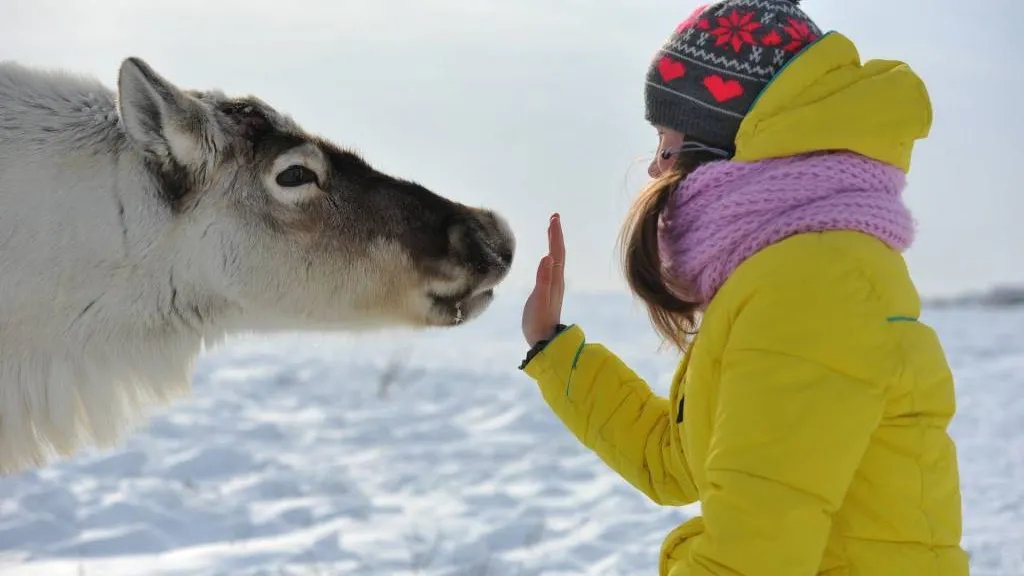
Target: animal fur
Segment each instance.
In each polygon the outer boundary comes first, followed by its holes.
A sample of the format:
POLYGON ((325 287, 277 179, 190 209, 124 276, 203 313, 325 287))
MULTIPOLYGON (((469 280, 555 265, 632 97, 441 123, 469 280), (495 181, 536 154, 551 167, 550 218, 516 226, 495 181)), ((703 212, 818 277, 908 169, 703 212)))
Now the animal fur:
POLYGON ((356 154, 303 131, 296 123, 257 98, 177 88, 140 59, 128 58, 120 66, 116 93, 92 78, 0 62, 0 473, 9 474, 71 455, 86 445, 109 447, 121 440, 151 409, 189 392, 192 363, 204 346, 215 344, 231 333, 285 330, 359 330, 388 326, 453 326, 482 314, 512 264, 515 237, 498 214, 448 200, 415 183, 378 172, 356 154))

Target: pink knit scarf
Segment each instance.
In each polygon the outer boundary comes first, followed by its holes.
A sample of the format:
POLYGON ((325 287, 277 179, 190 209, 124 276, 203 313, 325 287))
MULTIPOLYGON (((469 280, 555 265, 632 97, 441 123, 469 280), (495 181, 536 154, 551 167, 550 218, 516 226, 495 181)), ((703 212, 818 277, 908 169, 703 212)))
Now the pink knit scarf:
POLYGON ((659 245, 663 264, 668 274, 681 283, 700 304, 707 305, 737 266, 761 249, 794 234, 835 230, 854 230, 871 234, 901 253, 911 245, 914 233, 913 220, 901 197, 906 175, 898 168, 849 152, 809 154, 749 163, 718 161, 703 165, 688 176, 673 193, 663 213, 659 231, 659 245))

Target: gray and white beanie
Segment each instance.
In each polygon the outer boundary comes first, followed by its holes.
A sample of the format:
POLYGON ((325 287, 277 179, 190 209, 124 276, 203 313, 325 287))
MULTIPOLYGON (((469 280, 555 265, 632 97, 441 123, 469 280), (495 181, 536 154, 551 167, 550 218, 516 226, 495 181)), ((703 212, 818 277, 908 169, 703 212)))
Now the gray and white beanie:
POLYGON ((678 131, 701 141, 727 149, 733 149, 735 137, 742 120, 758 96, 775 74, 800 51, 821 36, 821 31, 799 7, 799 0, 721 0, 712 4, 701 6, 679 25, 658 51, 648 69, 645 88, 645 117, 651 123, 678 131))

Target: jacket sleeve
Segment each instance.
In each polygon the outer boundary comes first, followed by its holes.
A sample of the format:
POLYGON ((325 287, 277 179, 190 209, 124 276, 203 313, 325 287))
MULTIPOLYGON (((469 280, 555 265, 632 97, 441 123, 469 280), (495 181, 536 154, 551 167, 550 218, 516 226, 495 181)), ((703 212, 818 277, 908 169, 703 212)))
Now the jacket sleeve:
POLYGON ((885 320, 867 283, 845 278, 831 284, 820 278, 809 277, 788 282, 767 282, 737 312, 721 362, 721 385, 706 466, 708 488, 701 497, 705 531, 690 542, 687 557, 670 572, 674 576, 795 576, 815 574, 820 566, 835 514, 840 507, 870 440, 883 416, 886 386, 899 370, 885 320))
POLYGON ((538 384, 543 397, 557 416, 582 444, 591 449, 609 466, 656 503, 664 505, 684 505, 696 502, 698 495, 682 451, 673 445, 671 438, 672 417, 668 400, 653 393, 647 384, 616 356, 600 344, 587 343, 582 328, 574 325, 564 330, 530 359, 523 369, 538 384))

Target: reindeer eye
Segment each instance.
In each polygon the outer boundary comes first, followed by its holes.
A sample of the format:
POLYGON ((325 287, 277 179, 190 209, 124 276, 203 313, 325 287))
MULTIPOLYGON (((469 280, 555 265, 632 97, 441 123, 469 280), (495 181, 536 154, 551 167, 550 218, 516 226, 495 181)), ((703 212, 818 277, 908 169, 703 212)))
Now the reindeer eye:
POLYGON ((317 183, 318 179, 316 173, 306 167, 299 165, 292 165, 278 174, 276 178, 276 183, 283 187, 295 187, 310 183, 317 183))

